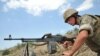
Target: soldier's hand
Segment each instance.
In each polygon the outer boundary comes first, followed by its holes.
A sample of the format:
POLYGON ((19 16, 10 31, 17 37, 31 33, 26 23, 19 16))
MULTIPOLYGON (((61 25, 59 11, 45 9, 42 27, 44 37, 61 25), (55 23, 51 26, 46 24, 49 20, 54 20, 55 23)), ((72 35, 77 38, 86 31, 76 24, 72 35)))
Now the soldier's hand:
POLYGON ((69 47, 67 46, 72 46, 74 44, 70 41, 66 41, 62 43, 62 46, 65 48, 69 47))
POLYGON ((65 56, 72 56, 73 55, 71 51, 64 51, 62 55, 65 56))

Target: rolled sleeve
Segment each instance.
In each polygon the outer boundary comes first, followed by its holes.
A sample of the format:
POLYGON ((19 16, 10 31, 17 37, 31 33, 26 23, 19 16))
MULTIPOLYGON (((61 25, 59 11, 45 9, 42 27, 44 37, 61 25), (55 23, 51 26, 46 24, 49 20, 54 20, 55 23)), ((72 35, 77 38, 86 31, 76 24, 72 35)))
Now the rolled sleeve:
POLYGON ((88 15, 83 15, 85 16, 82 16, 81 24, 80 25, 79 32, 83 30, 87 30, 89 34, 89 36, 92 36, 93 34, 93 30, 94 30, 93 26, 94 26, 93 18, 88 15))
POLYGON ((84 24, 80 26, 79 31, 80 32, 83 30, 87 30, 89 34, 89 36, 92 36, 93 34, 93 29, 91 25, 89 24, 84 24))

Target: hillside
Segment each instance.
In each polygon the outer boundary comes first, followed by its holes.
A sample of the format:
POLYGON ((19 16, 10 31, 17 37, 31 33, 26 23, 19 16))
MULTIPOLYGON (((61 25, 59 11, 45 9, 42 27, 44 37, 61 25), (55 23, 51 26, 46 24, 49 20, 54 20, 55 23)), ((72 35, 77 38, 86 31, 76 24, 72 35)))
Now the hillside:
MULTIPOLYGON (((47 45, 37 46, 30 44, 29 45, 29 52, 30 56, 61 56, 62 52, 65 50, 71 49, 70 48, 70 47, 65 49, 62 47, 63 46, 58 44, 57 48, 57 52, 53 54, 48 54, 47 45)), ((14 47, 8 49, 5 51, 10 50, 9 51, 9 53, 5 55, 2 55, 2 54, 4 51, 0 51, 0 56, 23 56, 25 48, 25 45, 23 44, 19 44, 21 45, 18 45, 14 47)), ((91 51, 88 47, 84 44, 76 53, 74 56, 96 56, 96 53, 91 51)), ((4 52, 6 53, 8 52, 4 52)))

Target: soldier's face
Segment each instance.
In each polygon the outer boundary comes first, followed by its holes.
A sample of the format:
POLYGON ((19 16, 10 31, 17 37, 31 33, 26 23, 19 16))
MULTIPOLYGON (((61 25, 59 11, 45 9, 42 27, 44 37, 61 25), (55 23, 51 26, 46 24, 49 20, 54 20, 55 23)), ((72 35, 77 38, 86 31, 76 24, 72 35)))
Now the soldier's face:
POLYGON ((68 19, 68 23, 73 26, 75 25, 75 17, 71 17, 68 19))

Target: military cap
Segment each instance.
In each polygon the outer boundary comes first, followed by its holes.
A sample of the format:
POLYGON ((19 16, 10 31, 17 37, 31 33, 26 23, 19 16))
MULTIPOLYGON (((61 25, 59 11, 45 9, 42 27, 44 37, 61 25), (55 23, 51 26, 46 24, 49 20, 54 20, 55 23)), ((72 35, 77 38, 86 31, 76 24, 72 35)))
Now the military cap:
POLYGON ((74 14, 77 14, 79 12, 74 9, 68 9, 64 12, 63 16, 66 23, 66 20, 68 20, 68 18, 74 14))

